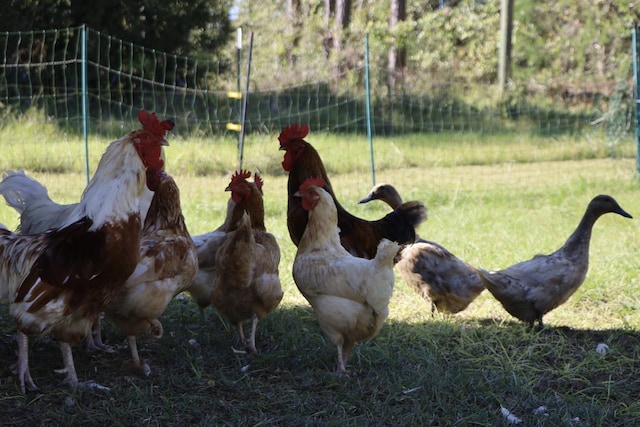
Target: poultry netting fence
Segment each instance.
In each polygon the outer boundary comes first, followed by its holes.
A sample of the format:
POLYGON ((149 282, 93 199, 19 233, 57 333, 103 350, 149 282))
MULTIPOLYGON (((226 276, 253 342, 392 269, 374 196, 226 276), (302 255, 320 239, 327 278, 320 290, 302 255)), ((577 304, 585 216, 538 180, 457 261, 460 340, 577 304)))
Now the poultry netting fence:
MULTIPOLYGON (((553 138, 559 135, 579 135, 596 130, 603 131, 608 144, 629 134, 633 117, 632 69, 627 70, 619 82, 599 82, 595 75, 588 87, 557 87, 552 83, 512 82, 508 95, 496 101, 494 84, 470 87, 455 76, 424 76, 424 72, 413 72, 431 84, 407 81, 401 90, 387 90, 388 72, 382 68, 370 69, 364 60, 354 60, 349 67, 335 67, 322 58, 299 58, 285 66, 279 61, 255 59, 251 65, 242 47, 227 57, 238 60, 214 61, 205 58, 172 55, 127 42, 89 28, 77 27, 55 30, 0 33, 0 47, 3 57, 0 67, 0 113, 7 119, 36 110, 68 135, 96 134, 115 138, 134 125, 137 111, 144 108, 176 122, 175 134, 215 140, 218 135, 237 135, 228 125, 240 122, 242 106, 241 98, 229 96, 229 92, 243 92, 247 70, 252 70, 246 98, 245 133, 276 133, 291 122, 307 122, 314 131, 387 137, 408 134, 469 133, 485 135, 527 133, 553 138), (307 68, 296 67, 296 63, 305 63, 307 68)), ((85 156, 84 150, 78 145, 77 156, 85 156)), ((64 156, 74 155, 76 148, 70 148, 64 156)), ((366 146, 355 149, 366 151, 366 146)))

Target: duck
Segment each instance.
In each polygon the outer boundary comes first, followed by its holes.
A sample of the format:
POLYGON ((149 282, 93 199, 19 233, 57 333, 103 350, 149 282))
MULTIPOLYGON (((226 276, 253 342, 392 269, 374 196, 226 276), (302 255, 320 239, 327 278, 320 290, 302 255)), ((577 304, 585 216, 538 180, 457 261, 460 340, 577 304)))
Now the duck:
POLYGON ((494 271, 478 270, 487 289, 501 304, 508 313, 520 320, 533 326, 536 321, 540 329, 544 326, 543 315, 563 304, 583 283, 588 272, 590 239, 593 227, 598 218, 607 213, 615 213, 627 218, 633 217, 624 210, 612 196, 600 194, 590 201, 582 218, 577 227, 561 248, 548 255, 535 255, 532 259, 518 263, 502 270, 494 271))
MULTIPOLYGON (((484 291, 485 287, 477 269, 465 261, 459 258, 440 244, 417 236, 414 243, 403 246, 396 257, 396 269, 406 284, 431 305, 431 314, 440 313, 453 314, 458 313, 466 309, 472 301, 484 291)), ((367 203, 373 200, 379 200, 384 202, 394 209, 403 203, 402 198, 397 190, 392 184, 382 183, 374 186, 368 195, 361 199, 358 203, 367 203)))

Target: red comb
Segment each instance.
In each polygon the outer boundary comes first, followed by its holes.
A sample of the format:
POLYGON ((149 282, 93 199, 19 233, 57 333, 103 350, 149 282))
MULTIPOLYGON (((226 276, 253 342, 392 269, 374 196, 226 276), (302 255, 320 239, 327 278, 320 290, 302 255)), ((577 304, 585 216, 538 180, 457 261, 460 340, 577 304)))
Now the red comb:
POLYGON ((292 123, 281 132, 278 139, 282 145, 286 145, 289 141, 296 139, 301 139, 307 136, 309 132, 309 126, 305 124, 292 123))
POLYGON ((306 190, 309 186, 313 185, 318 187, 323 188, 325 184, 325 182, 322 178, 316 177, 312 177, 307 179, 301 184, 300 189, 301 191, 306 190))
POLYGON ((149 113, 145 110, 141 110, 138 114, 138 119, 143 126, 143 129, 159 137, 163 138, 167 130, 172 130, 175 126, 173 121, 169 120, 159 121, 155 113, 149 113))
POLYGON ((262 194, 263 181, 258 172, 255 172, 254 175, 254 182, 256 186, 260 191, 262 194))
POLYGON ((239 180, 245 180, 251 176, 251 172, 246 170, 239 170, 241 171, 237 171, 232 175, 231 180, 231 182, 235 182, 239 180))

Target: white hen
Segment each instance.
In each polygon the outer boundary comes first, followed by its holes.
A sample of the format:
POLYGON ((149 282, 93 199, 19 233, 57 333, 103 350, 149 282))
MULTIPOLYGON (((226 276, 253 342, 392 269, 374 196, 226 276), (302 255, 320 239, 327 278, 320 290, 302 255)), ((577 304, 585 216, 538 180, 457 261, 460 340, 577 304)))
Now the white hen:
POLYGON ((353 256, 341 245, 337 220, 337 210, 332 198, 323 188, 324 180, 317 178, 310 178, 303 183, 295 194, 302 199, 302 207, 309 212, 308 222, 299 244, 293 266, 293 277, 297 287, 313 308, 322 331, 337 348, 337 373, 347 375, 346 362, 355 344, 373 337, 379 333, 389 313, 388 307, 394 286, 393 259, 400 247, 397 243, 384 239, 379 243, 375 257, 370 260, 353 256))

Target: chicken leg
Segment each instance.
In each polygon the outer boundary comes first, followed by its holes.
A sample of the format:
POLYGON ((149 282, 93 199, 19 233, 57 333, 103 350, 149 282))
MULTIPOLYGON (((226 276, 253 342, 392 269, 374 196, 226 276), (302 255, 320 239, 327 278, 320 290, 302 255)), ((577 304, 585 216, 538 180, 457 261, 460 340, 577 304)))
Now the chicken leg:
POLYGON ((257 325, 259 320, 257 315, 258 314, 254 313, 251 318, 251 330, 249 339, 247 343, 246 344, 247 348, 250 352, 257 353, 256 345, 255 344, 255 340, 257 325))
POLYGON ((127 336, 127 339, 131 354, 134 366, 132 367, 136 372, 141 374, 146 377, 150 375, 151 370, 148 364, 140 359, 137 347, 137 343, 136 336, 132 335, 133 336, 127 336))
POLYGON ((30 390, 36 390, 37 388, 32 378, 29 370, 28 351, 28 336, 19 330, 17 334, 18 340, 18 360, 13 367, 16 368, 20 384, 21 392, 25 394, 25 382, 30 390))
POLYGON ((66 376, 62 383, 67 384, 73 388, 77 387, 79 383, 74 363, 71 346, 68 343, 60 341, 60 347, 63 359, 64 368, 56 371, 58 373, 62 374, 66 374, 66 376))
POLYGON ((104 351, 112 354, 115 350, 111 346, 107 345, 102 341, 101 328, 101 315, 92 325, 90 333, 86 335, 85 340, 85 348, 87 353, 94 353, 100 351, 104 351))
POLYGON ((346 361, 349 355, 347 351, 343 351, 343 345, 341 344, 336 345, 337 351, 337 370, 336 370, 339 375, 347 376, 350 374, 349 373, 346 369, 346 361), (342 354, 345 353, 347 354, 342 354))

